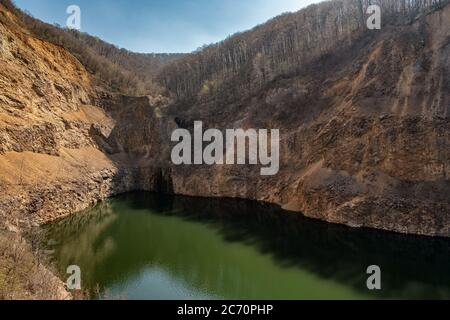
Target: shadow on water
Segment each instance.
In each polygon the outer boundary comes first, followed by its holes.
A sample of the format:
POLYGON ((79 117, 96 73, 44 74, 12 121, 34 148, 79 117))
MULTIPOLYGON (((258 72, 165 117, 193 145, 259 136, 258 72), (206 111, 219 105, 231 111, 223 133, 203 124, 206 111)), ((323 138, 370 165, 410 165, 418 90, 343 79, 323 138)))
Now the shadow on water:
MULTIPOLYGON (((100 205, 89 213, 78 215, 50 225, 46 227, 50 246, 55 252, 55 258, 62 274, 66 265, 81 264, 82 270, 88 270, 84 279, 91 289, 98 282, 102 288, 120 287, 122 291, 151 265, 156 270, 169 265, 171 275, 183 282, 204 290, 199 294, 180 293, 180 297, 195 298, 315 298, 341 297, 338 293, 334 295, 328 295, 318 289, 315 296, 296 292, 298 284, 311 282, 310 293, 323 285, 322 280, 334 283, 353 294, 343 294, 342 298, 450 298, 450 239, 409 236, 367 229, 355 229, 308 219, 297 213, 291 213, 270 205, 235 199, 203 199, 145 193, 130 193, 100 205), (382 291, 369 291, 366 286, 366 268, 370 265, 379 265, 382 271, 382 291), (299 280, 298 269, 309 274, 299 280), (264 266, 268 260, 260 257, 270 256, 271 266, 264 266), (212 231, 227 245, 219 244, 212 231), (261 286, 266 277, 273 281, 261 286), (226 248, 234 245, 240 246, 239 250, 226 248)), ((134 298, 149 297, 144 294, 137 293, 134 298)), ((152 283, 156 287, 165 285, 152 283)))

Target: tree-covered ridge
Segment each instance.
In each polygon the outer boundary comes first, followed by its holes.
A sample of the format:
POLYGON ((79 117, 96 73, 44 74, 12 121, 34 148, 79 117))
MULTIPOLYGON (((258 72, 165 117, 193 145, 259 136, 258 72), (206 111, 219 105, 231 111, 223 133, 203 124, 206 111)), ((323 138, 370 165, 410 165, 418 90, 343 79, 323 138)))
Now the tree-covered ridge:
POLYGON ((171 53, 151 53, 145 54, 132 52, 122 48, 117 47, 89 34, 75 31, 70 31, 73 35, 76 38, 99 55, 107 59, 114 64, 119 66, 135 75, 141 84, 147 85, 147 87, 142 88, 138 91, 149 91, 153 82, 154 77, 156 76, 163 66, 183 56, 185 54, 171 53))
POLYGON ((132 95, 143 95, 167 91, 178 99, 182 99, 201 96, 214 96, 226 92, 225 86, 238 87, 241 92, 253 91, 281 76, 298 74, 309 63, 336 50, 348 48, 368 30, 366 24, 368 16, 366 12, 368 6, 375 4, 382 8, 382 21, 384 25, 399 23, 405 24, 412 21, 425 10, 438 8, 449 3, 449 0, 332 0, 313 5, 294 13, 288 13, 275 18, 246 32, 236 34, 218 43, 207 46, 191 54, 140 54, 121 49, 98 38, 76 31, 45 23, 16 8, 11 0, 0 0, 2 4, 17 15, 23 23, 35 36, 65 48, 78 58, 83 65, 95 76, 99 83, 113 90, 132 95))
MULTIPOLYGON (((0 0, 0 3, 16 15, 26 29, 33 33, 35 37, 48 41, 56 45, 63 47, 73 54, 95 77, 99 85, 103 85, 111 89, 125 94, 134 95, 145 95, 161 91, 160 86, 153 81, 153 77, 160 69, 164 65, 175 59, 179 58, 181 54, 144 54, 134 53, 124 49, 121 49, 98 38, 75 30, 71 30, 55 25, 45 23, 18 9, 11 0, 0 0)), ((8 23, 8 19, 0 17, 0 21, 4 23, 8 23)))
POLYGON ((225 83, 239 84, 240 90, 251 90, 271 81, 280 76, 297 73, 309 62, 339 49, 348 47, 364 33, 368 32, 366 11, 369 6, 375 4, 380 6, 382 11, 382 21, 384 25, 396 23, 409 23, 425 10, 438 8, 447 4, 449 0, 332 0, 313 5, 297 12, 282 15, 249 31, 237 34, 219 43, 207 47, 165 66, 159 76, 159 80, 172 94, 181 99, 202 95, 208 95, 221 92, 225 83))

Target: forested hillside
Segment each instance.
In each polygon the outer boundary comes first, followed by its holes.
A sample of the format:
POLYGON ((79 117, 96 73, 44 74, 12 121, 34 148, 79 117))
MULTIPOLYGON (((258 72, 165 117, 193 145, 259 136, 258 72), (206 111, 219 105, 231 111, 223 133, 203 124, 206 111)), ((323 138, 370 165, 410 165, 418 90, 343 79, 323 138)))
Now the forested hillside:
MULTIPOLYGON (((181 56, 180 54, 143 54, 133 53, 125 49, 121 49, 98 38, 76 31, 45 23, 18 9, 11 0, 0 0, 1 3, 18 17, 23 25, 36 37, 50 42, 54 44, 65 48, 78 58, 83 65, 92 73, 94 74, 99 84, 103 85, 110 89, 123 93, 131 95, 144 95, 152 93, 159 92, 160 88, 152 79, 162 66, 181 56)), ((9 20, 4 17, 0 16, 1 21, 9 24, 9 20)))
POLYGON ((285 14, 274 19, 249 31, 235 35, 221 42, 210 46, 166 66, 158 78, 175 96, 182 99, 200 95, 208 95, 222 92, 227 84, 237 87, 241 93, 260 87, 280 76, 298 74, 311 61, 323 56, 349 47, 368 30, 366 23, 369 16, 366 12, 369 5, 376 4, 381 7, 383 25, 400 23, 407 24, 421 13, 442 7, 449 0, 335 0, 312 5, 298 12, 285 14))
POLYGON ((370 4, 377 4, 382 8, 382 25, 410 22, 426 9, 432 10, 443 6, 449 0, 334 0, 312 5, 298 12, 281 15, 251 30, 236 34, 221 42, 207 46, 191 54, 140 54, 121 49, 98 38, 76 31, 45 23, 16 8, 10 0, 0 0, 8 8, 15 13, 35 36, 65 48, 73 54, 95 75, 99 82, 114 90, 131 95, 143 95, 162 91, 163 87, 178 99, 224 94, 225 87, 230 84, 234 87, 239 87, 241 93, 250 92, 279 77, 299 74, 309 62, 338 50, 347 48, 368 31, 366 24, 368 16, 365 12, 370 4))
POLYGON ((138 92, 142 92, 144 94, 154 90, 153 84, 153 80, 163 66, 185 55, 184 54, 170 53, 157 54, 153 53, 144 54, 132 52, 122 48, 117 47, 89 34, 75 31, 69 31, 74 37, 91 49, 97 54, 108 59, 112 63, 121 67, 134 75, 144 87, 139 89, 138 92))

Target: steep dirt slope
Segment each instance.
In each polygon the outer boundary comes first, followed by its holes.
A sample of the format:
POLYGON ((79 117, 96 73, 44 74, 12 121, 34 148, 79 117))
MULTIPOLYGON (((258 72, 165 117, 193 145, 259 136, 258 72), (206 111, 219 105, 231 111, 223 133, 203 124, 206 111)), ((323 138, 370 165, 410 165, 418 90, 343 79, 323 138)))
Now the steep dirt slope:
POLYGON ((93 148, 94 144, 88 133, 92 123, 100 123, 106 131, 113 123, 101 109, 91 106, 92 89, 89 75, 81 64, 65 50, 33 37, 19 24, 16 17, 0 6, 0 12, 3 21, 0 25, 1 43, 0 68, 0 162, 2 195, 1 200, 2 214, 17 220, 16 210, 26 214, 29 210, 29 203, 36 194, 36 189, 42 191, 51 185, 55 188, 55 181, 63 185, 65 180, 60 180, 62 176, 69 181, 83 165, 82 159, 91 151, 92 155, 101 158, 93 148))

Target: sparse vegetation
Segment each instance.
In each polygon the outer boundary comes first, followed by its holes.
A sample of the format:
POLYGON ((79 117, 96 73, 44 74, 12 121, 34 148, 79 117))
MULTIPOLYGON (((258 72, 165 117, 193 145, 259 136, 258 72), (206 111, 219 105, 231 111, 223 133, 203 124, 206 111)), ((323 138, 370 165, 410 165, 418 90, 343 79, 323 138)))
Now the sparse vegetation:
POLYGON ((62 299, 63 292, 60 291, 61 285, 52 273, 46 269, 42 263, 41 256, 38 251, 32 250, 29 244, 18 234, 6 231, 0 231, 0 300, 5 299, 36 299, 40 300, 57 299, 62 299))

